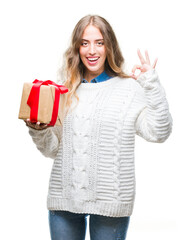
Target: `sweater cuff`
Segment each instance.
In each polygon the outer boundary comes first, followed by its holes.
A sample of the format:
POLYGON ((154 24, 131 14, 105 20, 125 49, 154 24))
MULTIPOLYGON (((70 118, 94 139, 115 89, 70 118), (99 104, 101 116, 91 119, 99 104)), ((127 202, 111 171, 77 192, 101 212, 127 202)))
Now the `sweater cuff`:
POLYGON ((138 83, 145 89, 152 89, 158 85, 159 81, 158 75, 155 69, 150 69, 150 70, 141 75, 137 80, 138 83))
POLYGON ((41 135, 42 134, 43 135, 50 129, 47 128, 42 130, 38 130, 27 126, 29 130, 29 134, 32 136, 41 135))

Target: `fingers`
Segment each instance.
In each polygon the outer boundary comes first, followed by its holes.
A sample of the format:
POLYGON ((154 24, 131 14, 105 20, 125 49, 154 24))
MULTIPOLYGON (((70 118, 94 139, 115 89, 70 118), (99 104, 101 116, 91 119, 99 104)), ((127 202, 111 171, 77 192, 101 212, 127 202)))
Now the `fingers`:
POLYGON ((156 58, 152 66, 154 68, 155 68, 158 60, 158 58, 156 58))
MULTIPOLYGON (((140 51, 140 49, 138 49, 137 52, 142 65, 145 64, 151 65, 149 55, 147 49, 145 52, 146 60, 145 60, 140 51)), ((156 66, 156 64, 158 60, 158 58, 156 58, 152 66, 154 69, 156 66)))
POLYGON ((132 68, 132 73, 136 73, 134 72, 138 69, 141 70, 142 68, 142 66, 140 65, 134 65, 133 70, 132 68))
POLYGON ((138 70, 142 71, 143 70, 141 65, 134 65, 134 68, 133 66, 132 72, 130 76, 136 80, 138 80, 136 79, 140 76, 140 72, 138 75, 135 75, 135 71, 138 70))
POLYGON ((156 58, 153 64, 152 63, 152 67, 151 65, 149 55, 147 50, 146 49, 145 54, 146 60, 145 60, 140 51, 140 49, 138 49, 137 52, 141 62, 142 66, 138 65, 135 65, 133 69, 133 71, 134 73, 136 69, 140 69, 142 71, 140 72, 145 72, 149 70, 151 68, 153 68, 153 70, 156 66, 158 59, 159 58, 156 58))
POLYGON ((28 126, 34 129, 38 130, 42 130, 47 128, 48 127, 49 127, 47 124, 41 123, 39 121, 35 123, 31 122, 30 119, 26 119, 28 120, 24 120, 27 126, 28 126))
POLYGON ((129 76, 130 77, 136 80, 137 78, 135 74, 134 73, 130 73, 128 74, 129 76))
POLYGON ((148 51, 146 49, 145 53, 146 59, 147 64, 152 65, 150 63, 149 54, 148 56, 148 51))
POLYGON ((140 49, 138 49, 137 52, 142 65, 146 63, 146 62, 142 55, 140 51, 140 49))

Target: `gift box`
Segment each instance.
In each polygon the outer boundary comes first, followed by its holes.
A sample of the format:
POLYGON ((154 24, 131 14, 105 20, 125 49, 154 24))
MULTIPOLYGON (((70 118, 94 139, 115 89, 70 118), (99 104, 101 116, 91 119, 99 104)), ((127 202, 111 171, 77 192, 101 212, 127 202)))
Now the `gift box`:
POLYGON ((50 80, 44 81, 40 81, 36 79, 31 83, 24 83, 19 113, 19 118, 24 120, 29 119, 33 122, 38 122, 45 123, 52 126, 57 125, 62 125, 63 121, 64 111, 64 93, 68 92, 68 90, 65 86, 57 84, 50 80))

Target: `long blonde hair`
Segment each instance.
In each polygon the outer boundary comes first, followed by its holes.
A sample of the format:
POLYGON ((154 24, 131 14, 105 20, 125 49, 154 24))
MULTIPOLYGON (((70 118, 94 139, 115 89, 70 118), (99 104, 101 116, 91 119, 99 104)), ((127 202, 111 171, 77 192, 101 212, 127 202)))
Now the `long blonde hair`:
POLYGON ((103 18, 97 15, 87 15, 80 20, 76 25, 74 29, 72 34, 71 43, 69 47, 66 51, 64 55, 64 61, 62 66, 59 70, 59 77, 62 81, 65 86, 70 90, 66 95, 65 109, 67 113, 72 103, 72 97, 74 96, 79 100, 78 95, 77 97, 76 91, 82 80, 85 70, 85 68, 80 58, 79 54, 79 50, 81 43, 82 36, 85 29, 90 24, 98 28, 103 36, 104 42, 106 49, 106 53, 107 55, 105 63, 105 70, 109 76, 118 76, 122 78, 128 78, 129 76, 123 72, 122 67, 123 67, 124 59, 120 49, 114 32, 112 28, 108 22, 103 18))

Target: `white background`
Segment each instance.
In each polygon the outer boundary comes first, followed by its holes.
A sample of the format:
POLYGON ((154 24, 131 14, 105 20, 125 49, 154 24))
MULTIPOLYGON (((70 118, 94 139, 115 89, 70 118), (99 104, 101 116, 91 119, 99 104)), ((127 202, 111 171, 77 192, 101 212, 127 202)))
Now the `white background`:
MULTIPOLYGON (((68 45, 73 28, 80 18, 88 14, 97 14, 102 16, 110 22, 116 34, 126 61, 126 70, 131 71, 133 65, 138 63, 137 47, 143 52, 148 49, 152 62, 158 56, 157 68, 161 82, 165 89, 171 112, 174 121, 173 132, 168 140, 162 144, 150 143, 136 136, 135 160, 136 164, 137 191, 134 211, 132 215, 127 238, 132 240, 143 239, 151 240, 182 239, 191 239, 190 228, 191 201, 190 192, 190 163, 191 159, 190 148, 190 128, 191 122, 190 111, 191 95, 190 72, 191 38, 189 34, 191 21, 189 1, 165 0, 155 1, 151 0, 113 1, 98 0, 94 1, 35 0, 31 1, 23 0, 7 0, 0 3, 0 42, 0 68, 1 82, 0 107, 1 115, 0 119, 1 129, 0 190, 0 209, 1 227, 0 238, 6 240, 10 239, 31 240, 50 239, 46 203, 49 177, 53 161, 42 156, 33 143, 29 135, 28 130, 23 121, 18 120, 18 115, 23 83, 32 81, 36 78, 43 80, 50 79, 56 82, 56 72, 61 63, 63 53, 68 45)), ((87 230, 87 240, 89 238, 87 230)))

